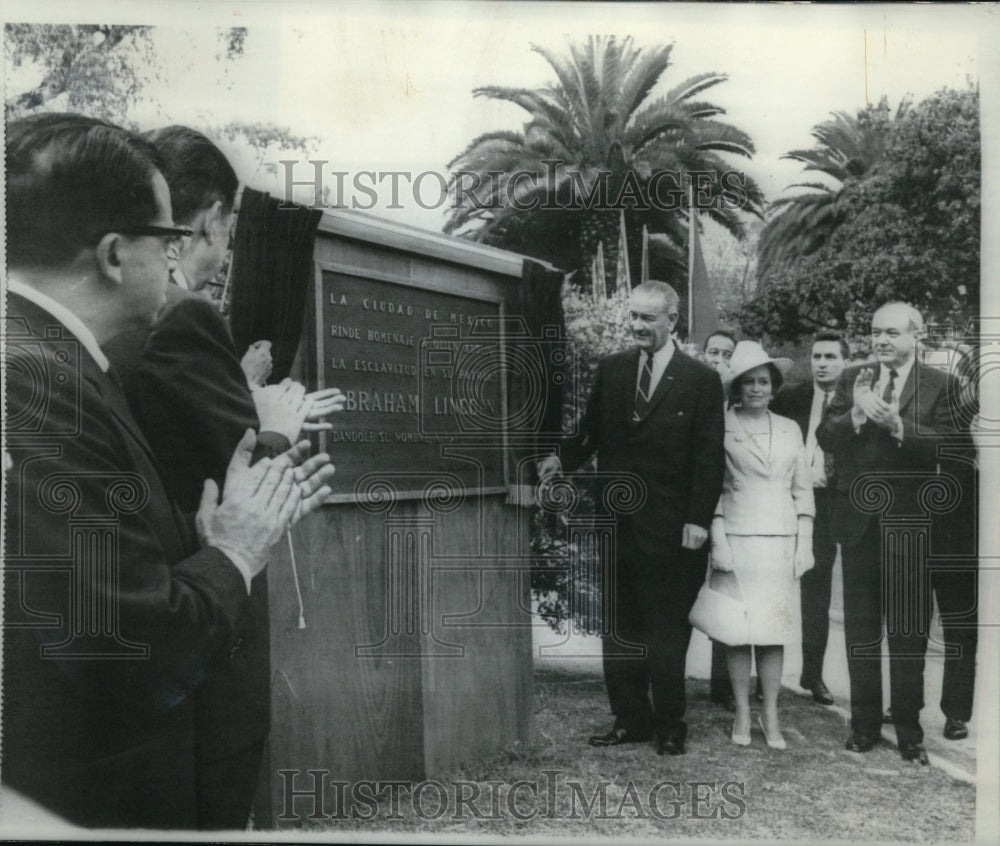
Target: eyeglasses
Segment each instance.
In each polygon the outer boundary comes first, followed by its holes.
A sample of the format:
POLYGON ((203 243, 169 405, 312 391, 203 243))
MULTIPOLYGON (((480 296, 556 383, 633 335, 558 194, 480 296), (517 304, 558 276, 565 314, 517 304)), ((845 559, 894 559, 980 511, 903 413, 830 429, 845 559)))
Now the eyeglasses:
POLYGON ((185 226, 179 226, 169 227, 150 224, 130 227, 121 230, 121 234, 132 236, 152 236, 164 238, 168 259, 172 261, 178 260, 187 243, 193 235, 193 229, 185 226))

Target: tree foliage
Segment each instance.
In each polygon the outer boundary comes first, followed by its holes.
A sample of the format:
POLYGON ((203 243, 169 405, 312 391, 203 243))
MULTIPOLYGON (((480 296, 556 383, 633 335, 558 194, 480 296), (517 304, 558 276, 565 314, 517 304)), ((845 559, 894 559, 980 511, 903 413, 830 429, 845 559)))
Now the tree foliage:
MULTIPOLYGON (((538 615, 554 629, 563 631, 568 624, 577 632, 598 633, 601 620, 600 552, 591 546, 577 544, 569 534, 567 516, 561 509, 535 508, 532 520, 531 546, 532 558, 532 590, 538 615)), ((574 393, 573 401, 564 403, 564 430, 571 431, 578 421, 573 419, 577 411, 585 408, 596 376, 598 362, 602 357, 625 349, 632 343, 629 325, 629 293, 617 291, 607 298, 597 299, 566 281, 561 292, 567 336, 577 366, 577 377, 569 387, 574 393)), ((573 512, 576 519, 594 512, 594 492, 591 485, 578 478, 573 479, 579 498, 573 512)), ((593 459, 586 466, 593 467, 593 459)))
MULTIPOLYGON (((706 182, 707 215, 739 238, 745 228, 731 193, 727 194, 720 176, 731 169, 723 156, 733 154, 749 158, 755 149, 748 134, 717 119, 725 110, 699 97, 728 78, 712 71, 686 79, 665 93, 654 93, 670 63, 672 45, 643 49, 634 46, 631 38, 590 37, 584 45, 570 44, 568 57, 534 46, 555 73, 555 83, 536 89, 491 86, 475 89, 474 96, 513 103, 529 115, 521 131, 500 130, 479 136, 449 164, 456 205, 446 224, 446 232, 460 233, 544 259, 577 274, 577 281, 589 281, 591 261, 600 242, 604 244, 607 291, 613 290, 618 247, 619 213, 616 206, 625 207, 631 266, 638 267, 643 224, 675 252, 675 265, 685 267, 687 197, 684 190, 688 173, 699 171, 714 176, 706 182), (676 183, 658 181, 654 174, 665 171, 676 174, 676 183)), ((752 179, 744 178, 745 208, 759 214, 764 200, 752 179)))
POLYGON ((979 296, 980 196, 980 142, 978 90, 970 86, 967 90, 942 89, 907 112, 888 132, 882 159, 860 179, 846 182, 838 199, 844 218, 817 250, 776 265, 761 280, 756 292, 736 313, 745 332, 752 335, 768 334, 777 340, 792 340, 823 327, 838 328, 856 339, 866 335, 872 311, 887 300, 901 299, 919 308, 928 322, 964 325, 977 313, 979 296))
MULTIPOLYGON (((12 70, 33 64, 40 81, 27 90, 10 96, 5 103, 7 120, 36 111, 69 111, 100 118, 136 131, 154 128, 140 125, 132 118, 138 104, 152 101, 163 118, 159 125, 172 123, 169 106, 157 102, 150 88, 153 81, 162 81, 167 71, 156 51, 156 27, 141 26, 5 24, 6 61, 12 70)), ((223 125, 205 124, 194 126, 223 147, 243 181, 272 192, 282 190, 276 163, 282 158, 309 157, 315 150, 320 139, 297 134, 286 128, 267 122, 232 121, 223 125)), ((245 27, 217 29, 215 59, 222 67, 243 57, 247 35, 245 27)))
POLYGON ((833 183, 821 182, 799 183, 789 187, 809 189, 810 193, 801 193, 775 201, 770 208, 778 214, 771 217, 761 236, 759 252, 759 269, 765 275, 781 263, 811 254, 821 247, 847 216, 847 187, 865 179, 883 159, 891 129, 909 110, 909 102, 904 100, 892 116, 887 98, 883 96, 879 103, 859 110, 854 118, 844 112, 834 112, 831 119, 813 127, 811 133, 819 144, 812 150, 793 150, 782 157, 802 162, 805 171, 820 173, 833 183))
POLYGON ((29 61, 38 65, 43 75, 36 86, 5 101, 5 113, 8 120, 35 111, 70 111, 83 113, 134 128, 127 115, 141 96, 145 85, 159 74, 151 26, 72 25, 54 24, 23 24, 7 23, 4 28, 7 61, 15 70, 29 61))

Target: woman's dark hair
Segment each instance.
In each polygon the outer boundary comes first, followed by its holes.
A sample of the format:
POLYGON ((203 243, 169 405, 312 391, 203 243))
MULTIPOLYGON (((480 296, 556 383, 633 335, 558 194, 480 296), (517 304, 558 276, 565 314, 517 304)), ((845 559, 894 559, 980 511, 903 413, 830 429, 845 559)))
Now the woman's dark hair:
MULTIPOLYGON (((733 379, 729 387, 729 401, 731 405, 736 405, 740 403, 740 389, 744 376, 751 371, 746 371, 733 379)), ((772 384, 772 397, 777 394, 783 383, 783 377, 777 366, 768 361, 765 365, 770 372, 772 384)), ((756 367, 750 370, 757 369, 756 367)))

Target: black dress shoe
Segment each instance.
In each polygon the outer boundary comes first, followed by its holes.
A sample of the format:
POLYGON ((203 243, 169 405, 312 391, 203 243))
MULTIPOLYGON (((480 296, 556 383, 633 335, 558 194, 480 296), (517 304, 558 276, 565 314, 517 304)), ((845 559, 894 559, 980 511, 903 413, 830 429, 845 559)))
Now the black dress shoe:
POLYGON ((968 735, 968 728, 965 721, 948 717, 945 724, 943 735, 946 739, 953 740, 965 739, 968 735))
POLYGON ((845 745, 846 750, 859 753, 864 753, 869 751, 878 743, 878 738, 865 735, 858 733, 852 733, 849 737, 845 745))
POLYGON ((817 679, 808 684, 801 683, 801 686, 811 692, 813 700, 818 703, 824 705, 830 705, 834 704, 834 698, 825 684, 821 679, 817 679))
POLYGON ((657 754, 662 755, 666 754, 673 755, 680 755, 685 754, 685 740, 683 736, 678 734, 666 734, 657 737, 657 754))
POLYGON ((614 746, 628 743, 643 742, 649 740, 649 734, 645 733, 631 732, 622 728, 613 728, 612 730, 602 735, 594 735, 588 738, 589 745, 602 747, 607 746, 614 746))
POLYGON ((904 760, 916 762, 922 765, 929 765, 927 753, 922 745, 915 743, 900 743, 899 748, 901 756, 904 760))

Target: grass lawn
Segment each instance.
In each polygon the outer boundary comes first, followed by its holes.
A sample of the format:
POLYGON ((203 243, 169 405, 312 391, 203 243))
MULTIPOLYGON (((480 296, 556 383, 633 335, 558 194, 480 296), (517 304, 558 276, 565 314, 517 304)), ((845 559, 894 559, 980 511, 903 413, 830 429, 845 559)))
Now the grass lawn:
POLYGON ((362 806, 366 821, 348 819, 314 824, 328 832, 390 835, 421 834, 432 838, 506 837, 616 838, 721 840, 872 841, 969 842, 973 837, 975 787, 956 781, 938 769, 904 762, 893 747, 885 744, 862 756, 842 749, 848 731, 843 719, 803 697, 783 690, 780 701, 787 751, 768 750, 756 725, 751 747, 736 747, 728 740, 732 715, 708 701, 707 681, 689 680, 687 755, 658 757, 651 742, 597 750, 586 745, 586 737, 610 726, 604 684, 599 677, 548 671, 536 672, 534 737, 530 743, 450 773, 434 775, 441 788, 430 785, 416 797, 404 789, 393 812, 386 794, 381 794, 377 812, 362 806), (456 796, 465 796, 466 805, 456 804, 456 796))

